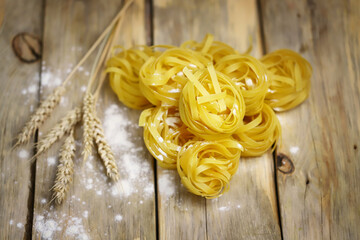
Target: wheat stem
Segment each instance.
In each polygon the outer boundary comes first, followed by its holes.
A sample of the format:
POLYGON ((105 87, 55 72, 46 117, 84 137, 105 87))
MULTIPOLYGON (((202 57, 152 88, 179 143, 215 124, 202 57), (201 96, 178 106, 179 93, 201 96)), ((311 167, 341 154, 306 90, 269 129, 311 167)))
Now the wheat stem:
POLYGON ((57 204, 61 204, 65 197, 67 193, 72 182, 74 164, 73 159, 75 155, 76 146, 74 136, 74 126, 70 131, 69 135, 66 139, 62 147, 60 154, 60 159, 57 168, 56 178, 55 183, 52 189, 53 191, 53 196, 57 204))
POLYGON ((48 96, 40 105, 36 112, 32 115, 30 119, 20 133, 17 138, 17 142, 15 145, 23 144, 28 142, 33 135, 34 135, 36 131, 44 122, 51 114, 54 109, 58 104, 61 98, 65 91, 65 87, 60 86, 55 89, 53 93, 48 96))
MULTIPOLYGON (((99 67, 102 62, 105 66, 105 62, 109 57, 111 53, 110 49, 113 48, 119 36, 120 28, 122 24, 124 18, 120 18, 117 23, 113 32, 113 34, 112 38, 110 38, 108 42, 102 57, 99 63, 99 67)), ((97 100, 99 93, 106 77, 106 73, 104 72, 102 72, 100 76, 99 85, 98 83, 97 89, 96 89, 94 94, 95 98, 95 102, 97 100)))
POLYGON ((112 29, 115 24, 122 16, 127 9, 133 2, 133 0, 129 0, 129 1, 125 3, 125 4, 111 22, 108 26, 102 33, 94 43, 83 57, 74 68, 67 77, 64 81, 62 85, 65 86, 66 84, 71 78, 75 73, 78 68, 83 64, 90 55, 96 48, 101 42, 109 31, 112 29))
POLYGON ((53 144, 67 133, 69 133, 76 124, 78 122, 81 120, 81 109, 78 107, 68 112, 66 116, 61 119, 59 123, 56 124, 44 138, 39 141, 37 147, 37 152, 36 156, 37 156, 49 149, 51 146, 53 144))

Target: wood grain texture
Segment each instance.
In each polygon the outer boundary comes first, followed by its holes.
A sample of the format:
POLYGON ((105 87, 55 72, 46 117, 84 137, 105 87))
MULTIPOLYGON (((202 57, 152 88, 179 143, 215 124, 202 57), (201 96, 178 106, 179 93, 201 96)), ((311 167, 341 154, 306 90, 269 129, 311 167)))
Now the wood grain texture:
POLYGON ((0 0, 0 32, 1 30, 1 26, 2 26, 5 14, 5 0, 0 0))
MULTIPOLYGON (((28 144, 11 151, 14 141, 15 136, 19 133, 31 113, 36 108, 38 101, 39 77, 40 62, 29 64, 22 63, 15 55, 12 50, 11 43, 13 37, 20 32, 27 32, 35 34, 41 38, 42 32, 41 15, 42 17, 41 1, 35 0, 15 0, 6 2, 7 13, 2 26, 0 26, 0 51, 1 55, 0 66, 1 92, 0 90, 0 124, 1 128, 0 139, 0 239, 26 239, 28 235, 28 224, 31 224, 31 213, 32 215, 31 203, 32 195, 31 190, 32 186, 31 179, 31 164, 28 159, 33 155, 33 139, 28 144), (28 9, 33 9, 33 11, 28 11, 28 9)), ((4 6, 4 1, 0 1, 0 15, 5 13, 1 10, 4 6)))
POLYGON ((283 130, 283 143, 278 151, 289 156, 295 166, 295 173, 288 175, 278 172, 278 185, 280 202, 281 218, 284 239, 360 239, 360 233, 360 179, 359 175, 360 167, 359 157, 360 129, 360 84, 359 80, 360 72, 360 34, 359 30, 360 18, 360 2, 355 0, 349 1, 296 1, 289 0, 285 1, 262 1, 262 10, 266 50, 270 52, 279 48, 289 48, 299 52, 309 60, 315 70, 312 79, 312 87, 309 99, 299 107, 279 115, 283 130))
MULTIPOLYGON (((159 168, 157 172, 158 193, 159 235, 160 239, 280 239, 281 237, 278 221, 274 180, 273 160, 270 152, 259 158, 241 159, 240 166, 238 172, 231 181, 230 191, 220 198, 215 200, 208 200, 190 195, 182 185, 176 171, 170 171, 159 168)), ((193 39, 200 41, 208 32, 214 34, 215 39, 223 41, 240 51, 244 51, 249 47, 251 37, 255 45, 253 55, 259 57, 262 51, 259 30, 256 1, 237 1, 233 0, 223 1, 192 1, 154 0, 154 44, 169 44, 178 45, 186 40, 193 39)))
MULTIPOLYGON (((120 180, 116 183, 111 182, 107 177, 102 164, 97 155, 84 162, 81 155, 82 145, 82 131, 79 127, 76 132, 77 150, 75 162, 74 180, 66 199, 62 205, 49 204, 51 197, 50 189, 54 183, 57 160, 61 141, 53 147, 48 152, 37 159, 37 167, 33 235, 34 239, 43 238, 64 239, 155 239, 156 234, 153 160, 145 149, 142 138, 142 129, 137 126, 139 113, 121 105, 106 83, 98 103, 97 111, 105 130, 105 136, 113 149, 120 175, 120 180)), ((122 5, 121 1, 111 0, 69 1, 46 1, 44 39, 44 52, 41 84, 42 88, 42 97, 46 96, 68 73, 104 29, 122 5)), ((144 44, 146 40, 145 31, 145 4, 143 0, 136 0, 127 13, 121 29, 120 43, 128 47, 134 44, 144 44)), ((60 117, 68 110, 81 102, 94 58, 91 58, 77 73, 59 107, 48 123, 41 130, 41 138, 60 117)))

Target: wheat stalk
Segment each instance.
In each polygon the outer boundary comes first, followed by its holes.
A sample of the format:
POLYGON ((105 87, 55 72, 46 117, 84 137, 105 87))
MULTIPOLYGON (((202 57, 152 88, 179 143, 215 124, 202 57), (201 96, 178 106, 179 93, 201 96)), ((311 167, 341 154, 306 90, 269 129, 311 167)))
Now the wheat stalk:
POLYGON ((61 98, 65 91, 65 88, 62 86, 60 86, 55 89, 53 93, 48 96, 41 104, 34 114, 32 115, 30 119, 20 133, 17 138, 17 142, 15 146, 22 144, 27 143, 30 139, 35 133, 36 131, 44 122, 51 114, 54 109, 58 104, 61 98))
POLYGON ((93 95, 90 92, 85 95, 83 103, 83 121, 84 129, 83 136, 84 148, 82 154, 84 156, 84 160, 86 160, 89 155, 91 155, 92 150, 93 146, 93 142, 94 132, 93 134, 94 124, 93 115, 95 111, 95 100, 93 95))
POLYGON ((81 120, 81 109, 78 107, 68 112, 66 116, 61 119, 59 123, 56 124, 44 138, 39 141, 37 148, 37 152, 36 156, 37 156, 49 149, 53 143, 54 143, 62 137, 67 133, 69 133, 76 124, 78 122, 81 120))
POLYGON ((55 183, 52 189, 53 191, 53 198, 55 199, 56 203, 61 204, 64 199, 66 194, 69 189, 69 187, 72 182, 73 171, 74 165, 73 159, 75 155, 76 146, 74 136, 74 127, 72 127, 69 135, 66 139, 62 147, 60 154, 60 159, 57 168, 56 178, 55 183))
POLYGON ((105 138, 103 128, 102 128, 100 119, 96 116, 96 112, 95 112, 93 118, 94 116, 94 139, 96 143, 98 152, 106 170, 107 176, 116 181, 119 179, 119 175, 117 166, 114 157, 113 153, 110 147, 105 138))

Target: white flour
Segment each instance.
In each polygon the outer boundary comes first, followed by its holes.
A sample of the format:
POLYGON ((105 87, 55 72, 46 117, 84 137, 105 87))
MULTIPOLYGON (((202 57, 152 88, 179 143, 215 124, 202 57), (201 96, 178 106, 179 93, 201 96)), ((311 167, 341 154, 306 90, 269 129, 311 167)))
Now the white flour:
POLYGON ((175 177, 176 172, 169 170, 163 170, 158 180, 158 184, 159 190, 161 194, 162 200, 165 200, 166 203, 172 196, 174 196, 176 190, 175 177))
POLYGON ((22 149, 18 152, 18 156, 23 159, 25 159, 29 158, 29 152, 26 150, 22 149))
POLYGON ((134 127, 138 127, 134 124, 125 116, 124 111, 120 111, 120 108, 116 104, 112 104, 107 108, 105 112, 104 127, 106 137, 109 141, 110 145, 112 146, 114 151, 120 151, 124 149, 130 149, 134 147, 134 145, 129 138, 129 128, 134 127))
POLYGON ((52 166, 56 164, 56 157, 48 157, 47 160, 48 166, 52 166))
POLYGON ((72 239, 83 240, 88 240, 89 238, 87 234, 82 223, 82 219, 77 217, 69 216, 65 214, 59 217, 56 212, 45 212, 44 216, 40 215, 35 217, 35 227, 37 234, 41 236, 42 239, 48 240, 53 239, 54 235, 58 232, 62 233, 64 232, 67 237, 72 239), (62 229, 63 226, 66 229, 62 229))
POLYGON ((122 216, 118 214, 118 215, 115 216, 115 220, 116 222, 120 222, 123 218, 122 216))

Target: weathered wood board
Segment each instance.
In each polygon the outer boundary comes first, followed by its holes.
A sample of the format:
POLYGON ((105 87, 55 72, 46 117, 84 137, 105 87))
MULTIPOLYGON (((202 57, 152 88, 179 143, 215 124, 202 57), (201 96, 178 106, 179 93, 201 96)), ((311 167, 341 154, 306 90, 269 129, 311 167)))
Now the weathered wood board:
POLYGON ((360 1, 262 1, 262 10, 266 50, 270 52, 279 48, 289 48, 299 52, 309 60, 313 67, 312 87, 309 99, 299 107, 279 115, 283 130, 283 143, 277 152, 286 154, 294 164, 295 172, 289 175, 278 172, 278 184, 282 227, 284 239, 360 239, 359 227, 360 219, 360 179, 359 175, 360 167, 359 145, 360 123, 360 88, 359 75, 360 63, 359 59, 360 53, 360 1))
MULTIPOLYGON (((104 126, 106 136, 115 153, 120 172, 120 181, 115 184, 106 177, 103 167, 96 154, 84 163, 82 159, 82 130, 79 125, 76 134, 77 148, 74 180, 64 204, 60 206, 50 203, 61 140, 32 164, 27 160, 34 154, 33 140, 27 145, 11 151, 13 140, 39 102, 61 83, 122 6, 123 2, 114 0, 69 0, 63 1, 41 0, 0 0, 0 76, 2 89, 0 98, 0 239, 241 239, 360 239, 360 205, 360 158, 359 154, 360 136, 360 46, 360 2, 356 0, 342 1, 299 1, 211 0, 207 1, 173 0, 136 0, 127 13, 121 29, 119 44, 129 46, 148 43, 177 45, 188 39, 200 40, 208 33, 244 52, 252 40, 254 48, 252 54, 256 57, 279 48, 289 48, 301 53, 314 67, 310 97, 300 106, 290 111, 277 114, 282 124, 282 144, 277 151, 278 156, 284 153, 294 165, 295 171, 288 175, 273 168, 287 161, 273 158, 270 151, 260 158, 241 158, 238 173, 232 178, 230 191, 217 200, 207 200, 190 194, 181 184, 177 172, 157 168, 142 141, 142 129, 137 126, 139 111, 130 110, 119 102, 106 83, 96 108, 104 126), (20 32, 28 32, 43 39, 43 57, 41 62, 27 64, 20 62, 11 49, 11 39, 20 32)), ((81 103, 96 53, 78 71, 59 106, 46 124, 40 129, 38 138, 42 139, 49 130, 67 111, 81 103)))
POLYGON ((32 220, 32 173, 31 163, 27 160, 33 155, 33 147, 34 139, 33 137, 28 145, 21 146, 11 151, 16 136, 33 110, 37 107, 38 101, 38 97, 40 61, 30 64, 23 63, 16 57, 12 49, 11 43, 14 36, 21 32, 27 32, 35 35, 41 38, 42 34, 42 14, 41 1, 35 0, 14 0, 10 1, 0 1, 0 51, 1 55, 0 72, 1 89, 0 94, 0 124, 1 128, 0 137, 0 239, 26 239, 30 232, 32 220))

